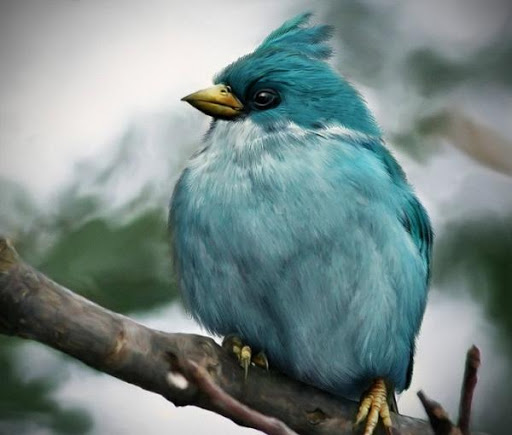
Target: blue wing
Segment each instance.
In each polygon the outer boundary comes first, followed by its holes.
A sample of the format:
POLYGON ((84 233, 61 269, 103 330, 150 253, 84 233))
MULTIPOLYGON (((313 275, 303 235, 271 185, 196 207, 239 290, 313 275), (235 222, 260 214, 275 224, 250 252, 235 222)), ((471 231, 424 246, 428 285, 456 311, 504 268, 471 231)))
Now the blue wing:
POLYGON ((403 170, 389 151, 380 140, 367 140, 358 144, 375 153, 382 161, 392 180, 398 185, 402 186, 407 185, 408 195, 400 215, 398 217, 405 228, 411 236, 427 266, 428 278, 430 278, 430 269, 431 255, 433 240, 433 232, 427 212, 408 186, 405 174, 403 170))
MULTIPOLYGON (((411 190, 407 183, 406 175, 400 166, 386 147, 380 141, 364 141, 360 145, 372 151, 380 158, 392 180, 399 186, 407 185, 407 197, 398 218, 406 230, 410 235, 425 263, 427 267, 427 283, 430 278, 430 268, 433 239, 433 232, 427 212, 411 190)), ((412 378, 415 347, 414 341, 411 344, 409 363, 406 376, 405 389, 409 388, 412 378)))
POLYGON ((403 213, 400 219, 405 228, 410 234, 419 251, 427 265, 428 275, 430 278, 430 267, 431 253, 433 241, 433 233, 428 216, 424 208, 415 196, 411 195, 403 209, 403 213))

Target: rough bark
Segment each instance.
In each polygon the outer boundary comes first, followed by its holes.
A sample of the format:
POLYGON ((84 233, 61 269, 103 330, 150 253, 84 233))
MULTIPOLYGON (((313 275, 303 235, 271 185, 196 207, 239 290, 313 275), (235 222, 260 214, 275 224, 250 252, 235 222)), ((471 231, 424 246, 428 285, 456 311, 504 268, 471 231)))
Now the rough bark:
MULTIPOLYGON (((61 351, 98 370, 161 395, 178 406, 194 405, 223 415, 240 424, 258 428, 269 433, 282 434, 297 432, 303 434, 353 434, 352 423, 358 404, 331 395, 301 383, 272 370, 268 371, 255 367, 251 368, 248 378, 244 383, 244 375, 236 360, 211 339, 203 336, 177 333, 167 333, 148 328, 122 315, 109 311, 57 284, 22 261, 6 239, 0 238, 0 333, 38 341, 61 351)), ((429 423, 421 420, 393 414, 394 432, 404 434, 433 434, 429 423)))

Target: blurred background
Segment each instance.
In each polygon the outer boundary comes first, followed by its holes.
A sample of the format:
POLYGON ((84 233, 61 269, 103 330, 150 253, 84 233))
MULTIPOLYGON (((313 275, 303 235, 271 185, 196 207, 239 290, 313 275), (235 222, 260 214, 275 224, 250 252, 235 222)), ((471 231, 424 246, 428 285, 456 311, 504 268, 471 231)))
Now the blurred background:
MULTIPOLYGON (((364 95, 386 133, 387 140, 431 215, 436 233, 433 284, 418 347, 412 387, 399 398, 402 413, 425 417, 415 393, 420 387, 456 417, 466 349, 475 344, 481 348, 483 360, 474 402, 474 428, 494 434, 510 434, 512 389, 512 6, 508 0, 324 1, 189 1, 181 3, 162 0, 132 1, 110 0, 0 0, 0 232, 11 236, 22 256, 56 281, 115 311, 123 312, 152 327, 167 331, 202 332, 183 310, 172 278, 166 228, 167 205, 177 176, 208 126, 208 119, 178 99, 211 83, 211 77, 228 63, 251 50, 284 20, 307 9, 315 12, 315 20, 335 25, 333 66, 349 78, 364 95)), ((178 409, 160 397, 94 371, 80 363, 36 343, 0 336, 0 434, 67 434, 254 433, 216 415, 193 408, 178 409)))

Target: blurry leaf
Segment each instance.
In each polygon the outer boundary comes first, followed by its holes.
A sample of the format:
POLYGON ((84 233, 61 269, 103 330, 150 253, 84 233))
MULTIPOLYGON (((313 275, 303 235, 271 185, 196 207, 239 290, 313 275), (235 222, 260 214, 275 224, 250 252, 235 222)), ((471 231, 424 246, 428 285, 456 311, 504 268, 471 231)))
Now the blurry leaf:
POLYGON ((46 255, 39 267, 44 272, 58 282, 113 310, 122 312, 146 310, 176 297, 176 291, 173 285, 166 222, 161 210, 148 210, 131 220, 119 224, 100 218, 94 218, 69 231, 63 232, 60 238, 46 255))
POLYGON ((66 410, 61 410, 53 421, 52 428, 56 433, 63 434, 83 434, 89 431, 92 427, 92 421, 89 416, 79 409, 64 409, 66 410))
POLYGON ((406 74, 406 78, 411 81, 420 94, 424 96, 431 96, 435 93, 443 92, 454 87, 464 81, 472 72, 469 65, 462 65, 443 57, 429 48, 422 48, 414 51, 408 55, 403 68, 406 74))
POLYGON ((37 208, 31 195, 23 187, 16 183, 6 179, 0 175, 0 234, 8 235, 14 238, 31 224, 37 208))
POLYGON ((408 153, 419 161, 424 161, 440 148, 439 140, 439 136, 444 134, 448 121, 446 112, 442 111, 431 114, 424 117, 418 117, 415 124, 414 123, 408 131, 404 129, 396 133, 389 135, 392 143, 408 153))
POLYGON ((495 61, 495 68, 490 69, 490 72, 495 74, 496 80, 499 81, 508 86, 512 86, 512 37, 507 44, 500 52, 494 53, 495 61))
POLYGON ((438 112, 418 119, 416 125, 416 129, 420 135, 435 135, 439 134, 444 133, 448 124, 447 114, 446 111, 438 112))
MULTIPOLYGON (((494 322, 500 325, 506 336, 512 337, 512 215, 505 219, 501 219, 494 216, 482 216, 469 218, 462 221, 449 223, 443 232, 443 237, 437 240, 435 248, 434 278, 440 286, 449 288, 451 282, 455 282, 462 278, 464 283, 468 285, 470 290, 482 300, 489 316, 494 322)), ((508 350, 512 352, 512 341, 507 341, 508 350)))
POLYGON ((443 56, 431 48, 423 48, 417 49, 408 54, 405 60, 403 68, 407 78, 423 96, 432 96, 452 89, 465 83, 469 83, 473 86, 492 83, 495 87, 498 84, 512 86, 512 40, 506 41, 498 39, 469 57, 456 61, 443 56))

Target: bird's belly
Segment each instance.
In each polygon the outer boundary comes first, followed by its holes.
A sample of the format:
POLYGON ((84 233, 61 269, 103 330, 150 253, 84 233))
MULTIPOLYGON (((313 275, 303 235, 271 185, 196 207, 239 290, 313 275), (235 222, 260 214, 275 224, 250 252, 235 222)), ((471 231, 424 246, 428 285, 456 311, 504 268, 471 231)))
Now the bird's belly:
POLYGON ((391 379, 399 389, 403 388, 412 345, 422 315, 425 299, 425 271, 418 254, 401 225, 381 216, 377 224, 369 208, 361 207, 334 220, 329 216, 317 216, 325 211, 315 205, 316 218, 333 224, 322 229, 315 225, 302 209, 290 213, 278 208, 263 210, 226 206, 218 211, 218 217, 210 208, 209 225, 188 225, 188 240, 186 246, 181 248, 181 285, 188 307, 200 322, 212 332, 222 335, 236 333, 257 350, 264 350, 273 365, 299 379, 346 397, 357 397, 368 385, 368 381, 380 375, 391 379))
POLYGON ((407 369, 415 337, 420 325, 426 298, 426 268, 413 242, 387 201, 369 201, 354 184, 327 182, 328 173, 319 181, 318 170, 306 165, 292 172, 308 178, 290 181, 289 185, 256 189, 243 178, 236 181, 222 179, 218 172, 208 178, 203 174, 195 180, 183 179, 175 192, 171 217, 174 224, 174 246, 176 265, 185 302, 192 314, 209 330, 220 335, 236 333, 257 350, 265 350, 271 364, 290 375, 319 387, 347 397, 357 397, 376 376, 388 377, 400 390, 404 388, 407 369), (193 195, 182 186, 197 181, 193 195))

